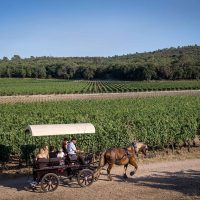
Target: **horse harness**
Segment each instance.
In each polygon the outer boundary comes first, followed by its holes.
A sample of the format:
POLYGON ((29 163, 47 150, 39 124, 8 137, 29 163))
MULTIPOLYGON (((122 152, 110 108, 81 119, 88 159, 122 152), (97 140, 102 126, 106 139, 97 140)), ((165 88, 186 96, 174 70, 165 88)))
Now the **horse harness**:
POLYGON ((126 148, 124 148, 122 149, 126 152, 125 153, 120 159, 116 159, 116 164, 119 163, 120 163, 120 161, 126 157, 126 155, 129 160, 130 158, 131 157, 135 154, 128 152, 130 151, 126 148))

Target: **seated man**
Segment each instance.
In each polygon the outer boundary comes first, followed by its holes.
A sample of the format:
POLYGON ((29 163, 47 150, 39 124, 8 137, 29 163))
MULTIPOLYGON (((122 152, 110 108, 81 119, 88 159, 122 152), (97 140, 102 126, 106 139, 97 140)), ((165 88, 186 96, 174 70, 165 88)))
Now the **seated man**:
POLYGON ((80 161, 81 164, 85 164, 83 157, 79 156, 81 155, 77 156, 76 153, 81 153, 84 151, 77 150, 75 144, 77 143, 77 139, 76 138, 72 138, 71 142, 68 144, 67 148, 67 152, 70 159, 71 160, 76 160, 80 161))

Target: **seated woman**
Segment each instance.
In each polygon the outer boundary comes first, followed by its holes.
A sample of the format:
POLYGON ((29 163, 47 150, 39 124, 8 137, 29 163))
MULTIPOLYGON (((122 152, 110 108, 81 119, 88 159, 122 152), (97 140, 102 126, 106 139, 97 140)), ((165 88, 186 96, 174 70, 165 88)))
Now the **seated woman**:
POLYGON ((58 153, 57 155, 57 159, 58 158, 60 163, 58 164, 63 165, 65 164, 64 156, 65 158, 65 153, 64 153, 62 148, 61 148, 58 153))
POLYGON ((36 157, 36 160, 35 165, 37 168, 41 168, 46 167, 48 166, 49 160, 43 148, 42 147, 39 151, 39 152, 36 157))
POLYGON ((46 158, 49 158, 49 149, 47 145, 43 147, 44 153, 46 156, 46 158))
POLYGON ((67 154, 67 150, 68 140, 67 138, 64 138, 62 144, 62 148, 64 153, 67 154))
POLYGON ((57 156, 57 158, 64 158, 65 155, 62 148, 61 148, 58 153, 57 156))
POLYGON ((47 160, 47 156, 43 148, 42 147, 39 151, 39 152, 36 156, 36 160, 43 159, 41 158, 46 158, 47 160))

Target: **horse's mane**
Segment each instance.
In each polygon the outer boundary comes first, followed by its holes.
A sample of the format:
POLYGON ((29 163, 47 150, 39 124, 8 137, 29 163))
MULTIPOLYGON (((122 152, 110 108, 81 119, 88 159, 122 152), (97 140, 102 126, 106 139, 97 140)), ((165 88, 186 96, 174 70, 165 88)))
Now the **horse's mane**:
POLYGON ((125 148, 134 147, 135 144, 133 143, 131 143, 125 148))

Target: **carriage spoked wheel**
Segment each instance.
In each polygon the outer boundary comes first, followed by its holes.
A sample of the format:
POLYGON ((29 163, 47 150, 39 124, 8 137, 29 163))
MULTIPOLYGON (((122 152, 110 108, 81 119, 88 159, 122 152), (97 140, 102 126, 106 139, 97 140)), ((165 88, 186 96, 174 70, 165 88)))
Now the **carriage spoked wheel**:
POLYGON ((86 169, 82 169, 84 170, 81 170, 78 174, 77 180, 79 185, 82 187, 90 186, 94 181, 94 175, 92 170, 86 169))
POLYGON ((46 174, 45 174, 41 180, 41 189, 45 192, 51 192, 56 190, 59 184, 59 179, 57 175, 53 173, 48 173, 46 174))

